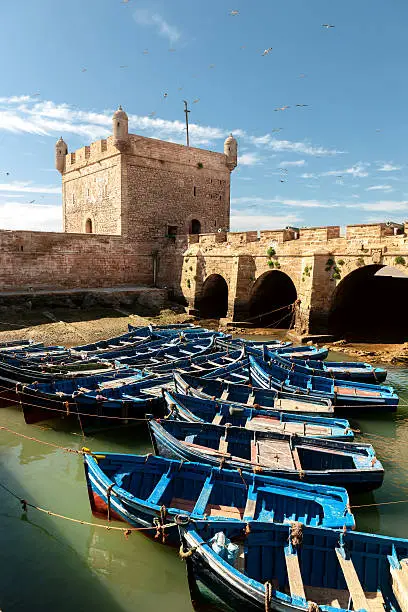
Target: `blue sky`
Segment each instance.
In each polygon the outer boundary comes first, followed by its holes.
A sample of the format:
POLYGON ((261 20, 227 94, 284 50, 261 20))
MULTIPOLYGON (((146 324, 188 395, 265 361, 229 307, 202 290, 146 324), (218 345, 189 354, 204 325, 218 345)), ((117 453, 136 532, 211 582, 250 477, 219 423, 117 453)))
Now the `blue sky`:
POLYGON ((344 0, 336 3, 325 0, 227 0, 166 0, 72 0, 68 2, 20 0, 2 5, 0 48, 0 228, 61 230, 60 176, 54 169, 54 142, 61 134, 72 150, 109 134, 111 113, 121 103, 128 112, 131 132, 184 143, 183 98, 190 102, 191 145, 221 151, 224 138, 232 131, 239 140, 240 164, 232 176, 232 230, 270 228, 286 226, 341 225, 408 218, 408 141, 406 59, 406 25, 408 21, 408 3, 403 0, 344 0), (323 28, 321 24, 333 24, 335 28, 323 28))

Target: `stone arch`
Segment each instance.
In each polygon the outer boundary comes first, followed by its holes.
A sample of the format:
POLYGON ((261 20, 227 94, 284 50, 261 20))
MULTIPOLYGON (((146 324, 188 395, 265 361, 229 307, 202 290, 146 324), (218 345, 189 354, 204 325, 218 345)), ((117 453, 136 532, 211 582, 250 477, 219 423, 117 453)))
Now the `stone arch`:
POLYGON ((228 310, 228 285, 225 279, 220 274, 211 274, 205 281, 202 287, 200 296, 197 307, 201 316, 205 318, 219 318, 226 317, 228 310))
POLYGON ((90 234, 94 233, 94 226, 93 221, 91 217, 87 217, 89 218, 86 218, 84 226, 84 232, 90 234))
POLYGON ((286 329, 293 327, 294 323, 291 306, 297 298, 297 293, 296 288, 290 276, 279 270, 272 270, 264 273, 257 279, 252 288, 249 303, 249 317, 253 325, 265 327, 276 327, 286 329))
POLYGON ((371 264, 356 269, 343 278, 334 291, 329 312, 329 332, 337 336, 357 341, 376 342, 400 342, 408 339, 408 320, 406 313, 408 302, 408 275, 395 267, 378 264, 371 264))
POLYGON ((189 228, 189 234, 200 234, 201 232, 201 222, 197 219, 193 219, 190 221, 189 228))

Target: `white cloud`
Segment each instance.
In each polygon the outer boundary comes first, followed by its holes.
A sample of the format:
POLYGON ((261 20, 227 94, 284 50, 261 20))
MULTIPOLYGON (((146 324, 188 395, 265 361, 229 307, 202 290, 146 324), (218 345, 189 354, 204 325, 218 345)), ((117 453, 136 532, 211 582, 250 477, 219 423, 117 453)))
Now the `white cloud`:
POLYGON ((368 211, 381 211, 385 212, 404 211, 408 211, 408 201, 399 201, 385 200, 381 201, 372 203, 363 203, 363 202, 350 205, 345 205, 346 208, 353 208, 368 211))
POLYGON ((149 9, 139 8, 133 12, 133 17, 137 24, 143 26, 150 26, 154 27, 159 35, 168 39, 171 45, 180 39, 181 34, 177 27, 168 23, 160 14, 151 12, 149 9))
POLYGON ((231 231, 247 231, 264 229, 280 229, 289 225, 294 225, 303 220, 294 214, 284 215, 272 215, 258 214, 252 215, 242 214, 233 210, 231 216, 231 231))
POLYGON ((313 156, 326 156, 339 154, 344 152, 332 149, 328 149, 320 146, 314 146, 307 142, 300 142, 285 140, 280 140, 271 136, 269 133, 260 137, 249 137, 252 143, 257 146, 264 146, 267 148, 276 152, 289 152, 313 156))
MULTIPOLYGON (((33 184, 29 182, 23 182, 16 181, 9 183, 0 183, 0 192, 32 193, 47 194, 61 194, 61 186, 49 186, 51 185, 44 186, 33 184)), ((17 196, 9 196, 12 197, 19 197, 17 196)))
POLYGON ((349 168, 342 170, 334 170, 321 173, 320 177, 321 176, 333 176, 350 175, 354 177, 363 178, 368 176, 367 167, 371 164, 367 163, 360 162, 349 168))
POLYGON ((53 205, 38 205, 19 202, 6 202, 0 203, 0 229, 12 229, 42 231, 62 231, 62 210, 61 206, 53 205))
POLYGON ((313 173, 304 173, 300 175, 301 178, 308 179, 317 179, 318 177, 319 176, 313 173))
POLYGON ((303 160, 291 161, 282 161, 279 165, 282 167, 301 167, 305 165, 306 164, 306 160, 302 159, 303 160))
POLYGON ((239 156, 238 160, 240 165, 246 166, 250 166, 259 164, 261 160, 258 154, 253 152, 249 153, 245 153, 239 156))
POLYGON ((336 208, 341 205, 337 203, 315 200, 282 199, 277 197, 272 198, 252 197, 239 197, 231 199, 231 204, 240 207, 252 207, 256 206, 261 207, 271 205, 278 205, 302 208, 336 208))
POLYGON ((374 185, 367 188, 366 187, 366 191, 393 191, 393 189, 391 185, 374 185))
POLYGON ((383 163, 383 165, 377 169, 379 170, 377 171, 386 172, 390 172, 397 171, 402 169, 402 166, 398 166, 394 165, 391 163, 383 163))

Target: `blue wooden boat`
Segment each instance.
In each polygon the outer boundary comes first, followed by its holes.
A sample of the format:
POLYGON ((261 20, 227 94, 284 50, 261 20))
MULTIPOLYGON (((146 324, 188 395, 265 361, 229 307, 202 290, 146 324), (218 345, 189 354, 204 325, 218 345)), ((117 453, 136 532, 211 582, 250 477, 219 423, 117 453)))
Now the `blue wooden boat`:
POLYGON ((114 375, 98 375, 90 377, 59 380, 48 383, 36 383, 28 385, 18 385, 16 390, 22 406, 25 421, 29 424, 61 416, 82 414, 83 416, 109 418, 113 419, 118 417, 122 419, 143 418, 146 411, 152 410, 156 414, 162 414, 163 401, 161 395, 161 387, 170 381, 170 377, 156 378, 143 378, 141 371, 130 371, 125 374, 119 371, 114 375))
POLYGON ((231 383, 227 381, 210 378, 198 378, 175 371, 173 375, 175 386, 175 390, 179 393, 207 399, 218 399, 225 402, 238 404, 254 408, 269 409, 304 414, 323 415, 327 416, 333 414, 334 410, 330 400, 325 398, 314 398, 304 394, 299 394, 295 397, 293 393, 253 387, 249 385, 231 383))
MULTIPOLYGON (((153 335, 149 327, 147 326, 112 338, 83 345, 79 345, 71 348, 71 352, 85 354, 93 353, 92 354, 115 350, 123 348, 132 348, 143 342, 143 344, 153 339, 153 335)), ((161 338, 154 338, 157 340, 161 338)))
POLYGON ((278 431, 286 433, 314 437, 322 437, 328 439, 353 441, 354 434, 347 420, 329 418, 325 417, 295 414, 276 410, 258 409, 232 403, 180 394, 163 389, 163 394, 166 404, 169 417, 178 420, 193 422, 204 422, 222 425, 232 425, 245 428, 251 431, 278 431))
POLYGON ((144 371, 152 374, 159 375, 170 373, 175 369, 183 373, 193 373, 200 376, 209 374, 227 365, 238 363, 243 357, 243 349, 237 349, 239 350, 225 351, 200 355, 194 357, 177 359, 176 361, 169 362, 154 366, 147 367, 144 371))
MULTIPOLYGON (((180 330, 191 328, 198 328, 192 323, 178 323, 180 324, 162 325, 156 325, 150 324, 149 327, 152 333, 159 333, 160 335, 164 332, 169 331, 169 332, 174 331, 176 332, 180 330)), ((135 326, 128 324, 128 329, 130 332, 141 329, 141 327, 135 326)), ((205 327, 200 329, 206 329, 205 327)))
POLYGON ((260 340, 258 341, 240 338, 225 339, 223 338, 217 338, 216 343, 219 347, 225 350, 230 349, 230 350, 234 347, 248 347, 248 346, 261 349, 261 351, 265 345, 272 350, 287 348, 292 345, 292 341, 266 340, 260 340))
MULTIPOLYGON (((127 359, 141 360, 146 357, 152 357, 157 355, 161 352, 176 346, 181 343, 181 339, 176 336, 172 337, 164 337, 153 341, 142 343, 134 347, 123 347, 104 351, 103 355, 100 355, 99 358, 108 361, 123 360, 127 359)), ((92 354, 90 358, 94 358, 92 354)))
POLYGON ((148 423, 155 454, 171 458, 202 462, 215 466, 259 472, 268 475, 306 482, 343 486, 350 491, 370 491, 382 485, 384 470, 371 445, 298 436, 276 432, 252 431, 239 427, 161 419, 155 420, 151 418, 148 423))
POLYGON ((323 360, 327 358, 328 354, 328 348, 324 347, 308 346, 299 346, 295 347, 291 346, 290 347, 278 348, 276 350, 272 348, 277 354, 284 356, 291 356, 300 358, 305 360, 309 359, 318 360, 323 360))
MULTIPOLYGON (((135 527, 148 527, 173 523, 173 527, 159 532, 160 540, 175 545, 179 542, 178 531, 174 523, 182 516, 197 520, 206 518, 209 523, 216 523, 227 518, 232 521, 257 520, 285 523, 292 521, 301 521, 307 524, 331 528, 354 528, 354 518, 349 509, 347 492, 343 489, 316 484, 297 483, 263 475, 216 468, 201 463, 181 462, 148 455, 101 453, 84 454, 85 473, 92 512, 97 515, 122 520, 135 527)), ((146 533, 152 537, 158 532, 153 529, 146 533)))
POLYGON ((344 380, 373 383, 377 384, 382 383, 386 380, 387 374, 387 370, 377 367, 375 367, 368 363, 360 362, 348 362, 342 361, 338 362, 330 361, 306 360, 295 357, 285 356, 289 360, 304 368, 303 372, 314 375, 327 376, 344 380))
POLYGON ((42 350, 45 345, 41 342, 35 342, 32 340, 13 340, 0 343, 0 353, 4 354, 5 353, 9 353, 30 350, 42 350))
POLYGON ((281 612, 309 612, 321 610, 325 612, 360 610, 375 612, 407 612, 408 540, 352 531, 343 532, 297 524, 286 525, 253 521, 249 523, 228 521, 213 523, 198 521, 179 526, 182 543, 181 554, 186 559, 188 576, 192 599, 196 600, 207 589, 231 610, 254 612, 277 610, 281 612))
POLYGON ((254 384, 267 388, 281 389, 294 393, 301 392, 316 396, 328 397, 334 402, 336 406, 345 410, 349 409, 354 411, 358 409, 369 411, 377 410, 386 411, 396 411, 399 399, 392 387, 373 385, 302 374, 291 368, 286 366, 285 362, 276 355, 269 363, 250 355, 249 360, 251 378, 254 384))
MULTIPOLYGON (((145 368, 170 362, 174 363, 178 360, 206 354, 213 351, 214 343, 214 335, 203 338, 198 337, 190 342, 182 342, 180 338, 173 338, 173 345, 166 344, 154 351, 149 353, 147 349, 148 345, 141 347, 141 351, 135 351, 133 355, 117 356, 114 361, 116 366, 125 365, 140 368, 145 368)), ((105 354, 104 359, 110 359, 105 354)))

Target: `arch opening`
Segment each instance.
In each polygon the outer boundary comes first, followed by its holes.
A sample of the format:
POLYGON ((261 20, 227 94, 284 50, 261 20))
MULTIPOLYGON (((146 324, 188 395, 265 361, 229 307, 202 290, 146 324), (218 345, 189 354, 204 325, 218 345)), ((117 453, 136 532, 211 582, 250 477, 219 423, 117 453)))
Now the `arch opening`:
POLYGON ((258 278, 252 290, 249 305, 249 317, 253 326, 272 327, 287 329, 293 327, 294 323, 291 305, 297 300, 297 292, 294 284, 291 278, 283 272, 278 270, 274 270, 265 273, 258 278))
POLYGON ((214 318, 216 319, 226 317, 228 310, 228 285, 224 278, 218 274, 212 274, 205 281, 202 288, 201 297, 199 301, 198 308, 201 317, 206 318, 214 318))
POLYGON ((189 233, 192 234, 200 234, 201 232, 201 224, 199 220, 195 219, 193 219, 190 224, 189 233))
POLYGON ((88 218, 85 223, 85 233, 93 233, 93 227, 92 220, 89 218, 88 218))
POLYGON ((335 335, 343 337, 349 340, 365 342, 396 343, 408 340, 408 319, 405 314, 408 302, 408 276, 395 268, 381 265, 369 265, 358 269, 350 273, 340 282, 334 294, 329 315, 329 332, 335 335))

